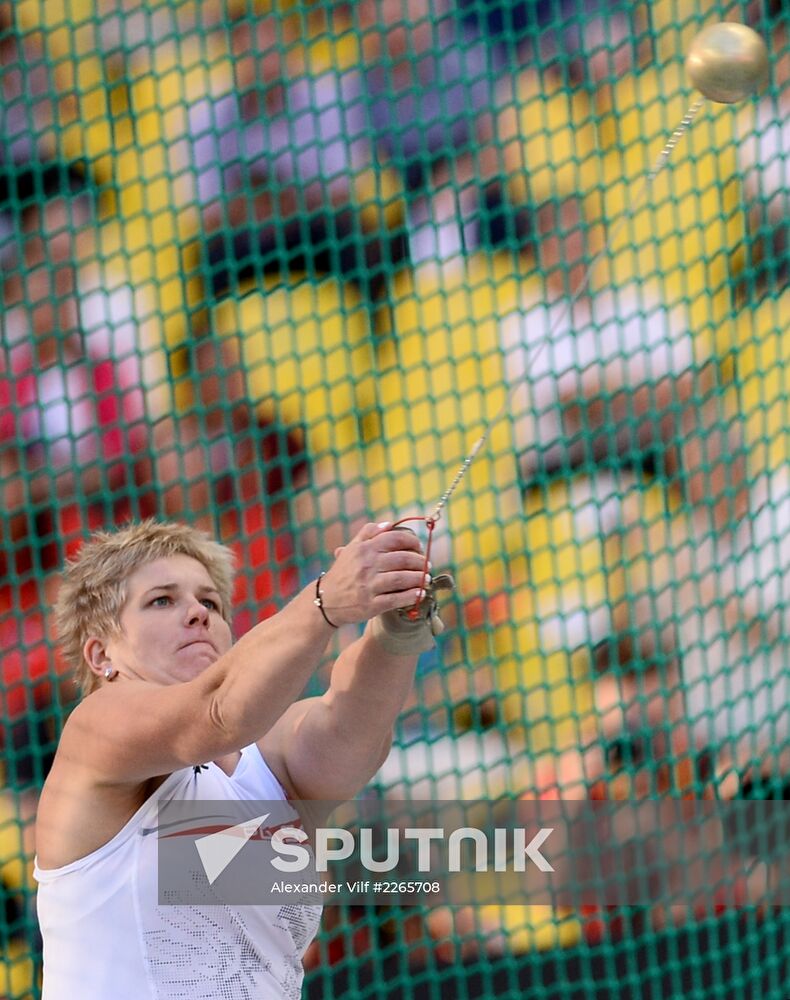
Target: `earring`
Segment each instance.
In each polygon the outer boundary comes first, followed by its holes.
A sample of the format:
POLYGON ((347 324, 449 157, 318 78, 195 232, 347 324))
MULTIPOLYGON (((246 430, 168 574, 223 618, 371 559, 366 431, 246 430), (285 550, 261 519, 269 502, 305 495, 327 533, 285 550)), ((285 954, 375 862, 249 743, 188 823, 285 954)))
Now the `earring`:
POLYGON ((117 676, 118 672, 116 669, 109 665, 104 672, 104 678, 109 682, 113 680, 117 676))

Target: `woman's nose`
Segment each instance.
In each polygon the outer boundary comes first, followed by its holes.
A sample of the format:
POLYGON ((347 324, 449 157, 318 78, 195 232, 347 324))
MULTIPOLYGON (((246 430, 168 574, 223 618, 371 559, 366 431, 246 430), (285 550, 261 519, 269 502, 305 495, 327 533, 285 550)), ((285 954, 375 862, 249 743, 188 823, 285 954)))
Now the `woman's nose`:
POLYGON ((209 611, 201 602, 196 601, 190 604, 187 615, 187 620, 189 625, 204 624, 208 624, 209 618, 209 611))

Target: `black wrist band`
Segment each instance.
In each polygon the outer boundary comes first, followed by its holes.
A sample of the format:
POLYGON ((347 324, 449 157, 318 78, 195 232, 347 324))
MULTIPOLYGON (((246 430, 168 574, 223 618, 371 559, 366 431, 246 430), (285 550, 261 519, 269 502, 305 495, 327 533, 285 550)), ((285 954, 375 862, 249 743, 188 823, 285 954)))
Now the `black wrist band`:
POLYGON ((324 608, 323 601, 323 595, 320 589, 320 584, 322 579, 326 573, 322 571, 319 575, 316 581, 316 595, 313 602, 319 609, 326 623, 333 628, 339 627, 329 619, 324 608))

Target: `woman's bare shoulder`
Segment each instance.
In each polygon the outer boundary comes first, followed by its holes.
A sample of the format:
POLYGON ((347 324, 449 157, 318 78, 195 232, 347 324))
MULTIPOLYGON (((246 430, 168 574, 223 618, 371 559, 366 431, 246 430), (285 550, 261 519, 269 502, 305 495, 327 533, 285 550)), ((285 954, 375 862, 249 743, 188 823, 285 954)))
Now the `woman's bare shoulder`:
POLYGON ((39 869, 59 868, 85 857, 106 844, 118 833, 167 776, 148 779, 142 782, 109 783, 78 754, 64 753, 62 739, 41 793, 36 820, 36 850, 39 869))
POLYGON ((143 780, 111 780, 106 760, 95 760, 97 754, 122 753, 122 747, 113 745, 112 735, 113 703, 123 696, 116 691, 104 688, 90 694, 74 708, 64 725, 53 762, 40 796, 36 822, 36 847, 39 867, 43 869, 58 868, 84 857, 108 843, 123 827, 166 776, 148 777, 143 780))

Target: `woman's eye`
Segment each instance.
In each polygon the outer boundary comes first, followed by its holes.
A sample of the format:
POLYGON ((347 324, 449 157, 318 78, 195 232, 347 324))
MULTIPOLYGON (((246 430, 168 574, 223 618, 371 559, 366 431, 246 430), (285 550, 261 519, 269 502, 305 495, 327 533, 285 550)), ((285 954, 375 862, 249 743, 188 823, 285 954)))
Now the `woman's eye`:
POLYGON ((219 611, 219 606, 217 602, 212 599, 204 598, 202 602, 204 606, 211 610, 219 611))
POLYGON ((151 606, 163 607, 168 605, 171 600, 169 596, 165 595, 161 595, 154 598, 151 602, 151 606))

